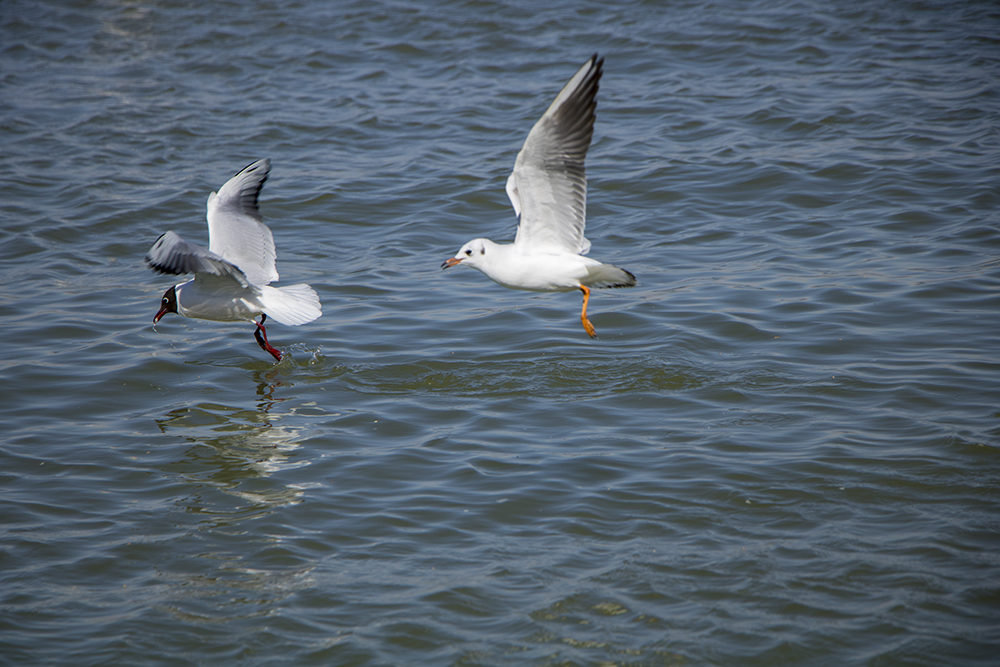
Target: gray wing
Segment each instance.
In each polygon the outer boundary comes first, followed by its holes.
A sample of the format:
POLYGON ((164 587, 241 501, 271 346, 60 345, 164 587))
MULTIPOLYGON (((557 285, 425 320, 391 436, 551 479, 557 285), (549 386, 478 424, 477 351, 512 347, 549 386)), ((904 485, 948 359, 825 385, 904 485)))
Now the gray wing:
POLYGON ((275 266, 276 252, 271 230, 264 224, 258 208, 258 196, 270 171, 270 159, 262 159, 247 166, 226 183, 217 193, 210 193, 207 204, 207 218, 209 230, 209 251, 238 267, 252 285, 263 286, 279 278, 275 266))
POLYGON ((517 157, 514 168, 507 182, 507 192, 520 221, 514 244, 527 251, 556 250, 584 254, 590 249, 590 243, 584 236, 586 209, 586 177, 584 163, 592 138, 595 119, 596 99, 604 61, 595 54, 568 82, 530 132, 517 157))
POLYGON ((147 254, 146 261, 154 271, 165 274, 176 275, 188 273, 195 274, 210 274, 222 277, 230 277, 244 286, 249 285, 246 277, 238 267, 199 245, 188 242, 172 231, 169 231, 159 237, 147 254))

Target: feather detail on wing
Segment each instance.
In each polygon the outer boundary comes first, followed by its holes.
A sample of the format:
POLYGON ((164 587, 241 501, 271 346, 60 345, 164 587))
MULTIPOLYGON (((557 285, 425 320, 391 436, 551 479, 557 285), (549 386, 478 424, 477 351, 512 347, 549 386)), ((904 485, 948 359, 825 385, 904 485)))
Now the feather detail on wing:
POLYGON ((207 218, 209 230, 209 251, 239 267, 251 284, 263 286, 279 278, 275 267, 276 251, 271 230, 264 224, 258 206, 258 196, 270 171, 270 159, 263 159, 249 165, 231 179, 217 192, 210 193, 207 204, 207 218))
POLYGON ((592 139, 597 95, 604 61, 595 54, 568 82, 530 132, 517 157, 513 171, 507 182, 506 189, 514 209, 521 219, 514 244, 528 251, 556 250, 585 255, 591 244, 584 236, 586 209, 586 177, 584 163, 592 139))
POLYGON ((168 231, 159 237, 147 254, 145 258, 151 269, 160 273, 174 275, 189 273, 194 274, 210 274, 222 277, 229 277, 238 282, 244 287, 248 285, 248 280, 242 271, 235 265, 214 253, 196 244, 188 242, 172 231, 168 231))

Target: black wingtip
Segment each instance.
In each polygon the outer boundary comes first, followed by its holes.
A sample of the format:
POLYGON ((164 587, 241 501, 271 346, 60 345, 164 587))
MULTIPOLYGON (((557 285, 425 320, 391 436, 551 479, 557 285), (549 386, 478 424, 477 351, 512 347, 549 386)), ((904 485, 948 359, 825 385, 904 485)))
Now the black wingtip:
POLYGON ((271 163, 270 158, 262 158, 252 162, 238 172, 233 178, 239 177, 241 174, 263 171, 263 175, 259 179, 255 187, 248 188, 241 193, 240 198, 240 204, 244 212, 260 219, 259 204, 259 196, 261 191, 269 176, 271 163))
POLYGON ((153 263, 147 257, 147 263, 150 269, 159 274, 168 275, 182 275, 188 273, 185 271, 181 271, 173 269, 162 265, 158 265, 153 263))
POLYGON ((609 286, 615 288, 622 288, 633 287, 638 285, 638 281, 634 274, 627 270, 616 267, 620 269, 624 273, 627 275, 629 280, 616 284, 609 286))
POLYGON ((243 168, 235 174, 238 175, 248 171, 257 164, 257 168, 262 168, 269 171, 271 160, 267 157, 259 159, 255 160, 248 164, 243 168))
POLYGON ((152 256, 154 251, 158 248, 162 241, 170 232, 169 231, 160 235, 151 247, 144 259, 151 270, 157 273, 169 275, 179 275, 182 273, 167 265, 157 262, 152 256))

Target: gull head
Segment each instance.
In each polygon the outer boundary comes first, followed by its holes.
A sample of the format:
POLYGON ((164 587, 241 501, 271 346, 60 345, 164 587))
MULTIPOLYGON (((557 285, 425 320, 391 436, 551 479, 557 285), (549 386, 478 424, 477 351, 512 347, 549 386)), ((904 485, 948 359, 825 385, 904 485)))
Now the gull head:
POLYGON ((441 266, 442 270, 461 263, 461 264, 475 268, 481 268, 482 264, 487 260, 489 247, 495 245, 487 239, 479 238, 468 242, 463 246, 455 256, 445 261, 441 266))
POLYGON ((153 322, 154 327, 163 316, 168 313, 178 313, 177 307, 176 286, 171 286, 164 294, 161 300, 161 307, 154 317, 153 322))

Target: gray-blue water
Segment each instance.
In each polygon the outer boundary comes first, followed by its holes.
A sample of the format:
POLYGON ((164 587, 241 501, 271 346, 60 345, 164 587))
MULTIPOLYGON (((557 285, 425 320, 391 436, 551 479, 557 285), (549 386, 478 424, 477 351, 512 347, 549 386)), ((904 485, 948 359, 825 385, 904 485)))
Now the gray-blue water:
POLYGON ((996 665, 1000 644, 1000 11, 994 2, 491 2, 231 2, 12 0, 0 4, 0 374, 0 664, 21 665, 996 665), (438 267, 471 237, 512 240, 516 221, 503 188, 521 141, 562 85, 594 51, 607 57, 588 172, 590 256, 630 269, 641 281, 635 289, 595 291, 589 311, 600 338, 589 340, 579 323, 580 295, 506 291, 475 271, 438 267), (145 268, 143 254, 164 230, 206 245, 205 198, 247 163, 265 156, 274 162, 260 205, 277 241, 280 284, 310 282, 322 297, 325 314, 311 325, 267 328, 286 359, 276 364, 254 344, 252 326, 165 317, 154 332, 150 321, 170 280, 145 268))

